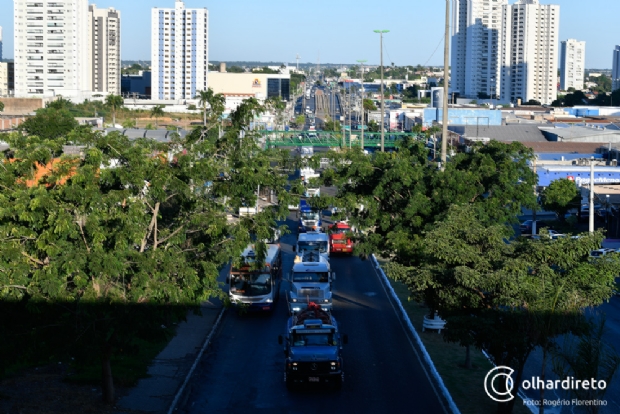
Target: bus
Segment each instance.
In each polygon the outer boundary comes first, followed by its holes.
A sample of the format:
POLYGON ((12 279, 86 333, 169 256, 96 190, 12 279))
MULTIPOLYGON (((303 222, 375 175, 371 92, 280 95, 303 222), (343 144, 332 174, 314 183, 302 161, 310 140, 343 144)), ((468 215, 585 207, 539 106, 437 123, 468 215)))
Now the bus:
POLYGON ((234 305, 247 306, 249 310, 272 311, 279 296, 280 285, 282 277, 282 263, 281 250, 279 244, 267 244, 267 254, 264 264, 261 269, 251 270, 256 260, 256 255, 255 246, 251 245, 246 248, 242 254, 239 267, 235 267, 234 262, 230 267, 230 271, 226 281, 229 286, 229 296, 231 301, 234 305))

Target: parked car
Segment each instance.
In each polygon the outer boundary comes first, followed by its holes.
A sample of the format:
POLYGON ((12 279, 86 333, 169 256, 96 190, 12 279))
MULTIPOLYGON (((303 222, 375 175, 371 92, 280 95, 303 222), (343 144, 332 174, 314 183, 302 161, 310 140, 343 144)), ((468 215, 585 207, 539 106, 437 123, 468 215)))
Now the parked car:
POLYGON ((618 251, 616 249, 606 248, 600 248, 602 249, 597 249, 590 252, 590 257, 602 257, 608 255, 606 254, 615 253, 618 251))

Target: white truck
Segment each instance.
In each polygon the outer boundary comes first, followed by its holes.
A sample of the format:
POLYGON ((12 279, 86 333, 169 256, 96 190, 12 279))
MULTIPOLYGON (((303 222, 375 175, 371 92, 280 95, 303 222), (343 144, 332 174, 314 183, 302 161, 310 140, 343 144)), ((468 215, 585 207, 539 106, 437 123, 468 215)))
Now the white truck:
POLYGON ((332 309, 332 284, 336 277, 335 273, 331 269, 328 259, 316 249, 310 249, 299 252, 295 259, 293 267, 288 279, 290 288, 287 294, 287 300, 290 314, 295 314, 305 308, 309 302, 313 302, 320 306, 322 310, 329 311, 332 309))
POLYGON ((313 168, 307 167, 303 167, 299 170, 300 178, 305 188, 304 196, 309 197, 320 196, 320 187, 318 186, 315 187, 311 186, 310 181, 311 179, 320 177, 320 173, 316 172, 313 168))

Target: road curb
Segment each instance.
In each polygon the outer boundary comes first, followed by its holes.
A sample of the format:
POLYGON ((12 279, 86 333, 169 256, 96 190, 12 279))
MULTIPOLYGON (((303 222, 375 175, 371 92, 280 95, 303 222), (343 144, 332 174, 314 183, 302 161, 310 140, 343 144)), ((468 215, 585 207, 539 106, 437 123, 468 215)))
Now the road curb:
POLYGON ((223 316, 227 308, 222 307, 214 324, 213 325, 209 334, 205 340, 201 349, 196 357, 194 362, 185 378, 183 383, 175 395, 173 400, 167 413, 172 414, 176 409, 176 407, 190 379, 193 374, 198 363, 207 347, 210 343, 213 336, 218 327, 223 316))
POLYGON ((371 256, 376 268, 381 276, 384 282, 391 294, 396 304, 397 303, 403 317, 422 354, 425 361, 430 368, 431 373, 448 405, 454 414, 460 414, 460 412, 453 400, 441 377, 436 369, 434 364, 412 323, 400 300, 396 294, 383 270, 377 260, 373 253, 371 256))

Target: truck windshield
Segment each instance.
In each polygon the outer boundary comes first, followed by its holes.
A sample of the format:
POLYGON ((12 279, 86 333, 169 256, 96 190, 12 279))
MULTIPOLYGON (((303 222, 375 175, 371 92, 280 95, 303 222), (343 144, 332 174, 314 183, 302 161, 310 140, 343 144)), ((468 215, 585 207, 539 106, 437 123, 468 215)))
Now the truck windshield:
POLYGON ((293 346, 327 346, 336 345, 332 334, 311 334, 295 333, 292 337, 293 342, 293 346))
POLYGON ((310 211, 311 212, 302 212, 301 215, 302 220, 319 220, 319 213, 310 211))
POLYGON ((230 293, 243 296, 260 296, 269 294, 271 291, 271 275, 267 273, 249 273, 251 274, 235 275, 231 275, 230 282, 230 293))
POLYGON ((321 253, 326 253, 328 250, 328 241, 298 241, 297 247, 299 252, 317 251, 317 250, 321 253))
POLYGON ((293 272, 293 282, 306 282, 327 283, 329 280, 327 272, 293 272))

